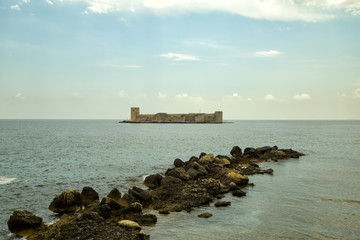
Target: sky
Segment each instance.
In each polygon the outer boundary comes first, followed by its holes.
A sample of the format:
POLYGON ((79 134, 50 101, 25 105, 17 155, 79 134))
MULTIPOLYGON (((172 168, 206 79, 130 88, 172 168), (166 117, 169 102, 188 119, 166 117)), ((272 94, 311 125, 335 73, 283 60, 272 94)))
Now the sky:
POLYGON ((0 119, 130 119, 130 107, 140 107, 141 113, 155 113, 159 112, 180 113, 223 111, 224 118, 229 120, 286 119, 360 119, 360 0, 153 0, 0 0, 0 119))

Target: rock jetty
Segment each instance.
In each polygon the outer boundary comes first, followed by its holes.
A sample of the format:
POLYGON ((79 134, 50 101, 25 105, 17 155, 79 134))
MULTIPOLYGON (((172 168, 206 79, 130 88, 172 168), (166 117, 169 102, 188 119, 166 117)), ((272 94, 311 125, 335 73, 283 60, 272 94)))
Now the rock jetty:
MULTIPOLYGON (((160 214, 169 214, 170 212, 189 211, 196 207, 202 206, 221 198, 227 193, 231 192, 233 196, 242 197, 246 195, 242 188, 250 184, 247 175, 260 174, 272 174, 274 169, 261 169, 258 164, 265 161, 276 161, 296 158, 305 155, 291 149, 280 149, 276 146, 272 147, 268 146, 257 148, 245 148, 244 153, 240 147, 236 146, 231 149, 230 156, 201 153, 198 157, 194 156, 185 162, 180 159, 174 159, 174 168, 170 168, 163 174, 155 174, 145 177, 143 188, 135 186, 131 188, 123 195, 115 188, 106 196, 100 200, 98 193, 92 188, 87 186, 82 189, 81 193, 71 189, 55 196, 48 209, 57 214, 59 218, 56 223, 49 225, 44 224, 41 218, 25 210, 17 210, 12 213, 8 221, 8 227, 11 232, 19 236, 26 236, 28 240, 51 239, 57 240, 64 239, 149 239, 148 235, 141 230, 142 225, 156 224, 157 216, 142 210, 147 209, 157 210, 160 214)), ((217 200, 214 207, 231 207, 231 202, 217 200)), ((211 213, 198 215, 205 218, 212 217, 211 213)))

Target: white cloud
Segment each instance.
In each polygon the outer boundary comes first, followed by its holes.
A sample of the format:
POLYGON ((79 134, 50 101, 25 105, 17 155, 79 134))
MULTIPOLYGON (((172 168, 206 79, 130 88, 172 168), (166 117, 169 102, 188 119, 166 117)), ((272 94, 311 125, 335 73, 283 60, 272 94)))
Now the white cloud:
POLYGON ((123 90, 121 90, 117 92, 117 94, 120 98, 121 97, 125 96, 125 91, 123 90))
POLYGON ((252 102, 253 100, 253 99, 249 97, 245 100, 248 102, 252 102))
POLYGON ((306 93, 302 94, 297 94, 293 96, 293 99, 296 100, 310 100, 311 98, 312 97, 308 94, 304 94, 306 93))
POLYGON ((22 0, 23 3, 30 3, 30 0, 22 0))
POLYGON ((10 8, 13 10, 21 11, 21 9, 17 3, 16 5, 12 5, 10 8))
POLYGON ((360 99, 360 88, 359 88, 354 91, 353 92, 353 98, 358 99, 360 99))
POLYGON ((188 94, 182 93, 183 94, 178 94, 174 97, 179 99, 183 98, 187 98, 188 96, 188 94))
POLYGON ((237 93, 233 93, 232 96, 234 98, 241 98, 241 96, 237 93))
POLYGON ((87 9, 95 13, 104 14, 112 12, 133 12, 150 11, 156 14, 170 15, 192 13, 217 12, 222 12, 244 16, 249 18, 270 20, 291 21, 299 21, 312 22, 328 20, 336 17, 337 13, 339 17, 342 13, 336 10, 339 10, 355 16, 360 14, 360 1, 356 0, 265 0, 221 0, 223 1, 215 0, 134 0, 130 1, 108 0, 59 0, 63 2, 81 2, 87 4, 87 9))
POLYGON ((253 54, 254 56, 259 57, 272 57, 280 54, 280 52, 275 50, 269 50, 267 51, 258 51, 253 54))
POLYGON ((165 53, 167 54, 162 54, 159 56, 163 57, 177 61, 197 61, 200 59, 196 57, 195 56, 182 54, 176 53, 165 53))
POLYGON ((272 101, 276 100, 274 96, 271 94, 267 94, 269 95, 264 96, 264 99, 267 101, 272 101))
POLYGON ((168 95, 165 93, 158 92, 158 96, 160 99, 164 99, 168 98, 168 95))
POLYGON ((15 98, 21 99, 25 99, 25 96, 21 93, 17 93, 15 96, 15 98))
POLYGON ((50 0, 46 0, 47 3, 51 5, 55 4, 50 0))

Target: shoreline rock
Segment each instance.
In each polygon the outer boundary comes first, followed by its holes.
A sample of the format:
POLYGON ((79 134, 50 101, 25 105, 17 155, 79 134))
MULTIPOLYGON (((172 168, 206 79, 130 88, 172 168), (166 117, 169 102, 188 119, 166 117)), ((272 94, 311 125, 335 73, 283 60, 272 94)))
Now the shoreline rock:
MULTIPOLYGON (((248 175, 259 174, 273 174, 273 169, 261 169, 257 163, 268 161, 276 161, 296 158, 305 155, 291 149, 280 149, 276 146, 272 147, 268 146, 253 148, 248 147, 243 151, 239 146, 233 146, 229 156, 220 155, 216 156, 202 152, 199 157, 191 157, 186 163, 179 159, 175 159, 173 168, 169 168, 163 175, 158 173, 147 176, 142 184, 150 189, 145 190, 135 186, 131 188, 123 195, 115 188, 100 201, 98 193, 90 187, 84 187, 81 193, 71 189, 55 196, 48 209, 59 214, 59 221, 51 225, 42 224, 42 219, 29 212, 20 210, 14 211, 9 218, 8 227, 11 232, 21 236, 27 236, 27 239, 85 239, 149 239, 150 236, 141 231, 141 225, 155 224, 157 220, 156 215, 142 212, 144 208, 156 210, 161 214, 169 214, 170 212, 191 211, 196 207, 208 205, 215 200, 221 198, 227 193, 231 192, 233 196, 243 197, 247 194, 242 190, 246 186, 253 186, 249 181, 248 175)), ((218 207, 230 206, 232 202, 218 201, 213 206, 218 207)), ((205 218, 212 216, 209 212, 198 216, 205 218)))

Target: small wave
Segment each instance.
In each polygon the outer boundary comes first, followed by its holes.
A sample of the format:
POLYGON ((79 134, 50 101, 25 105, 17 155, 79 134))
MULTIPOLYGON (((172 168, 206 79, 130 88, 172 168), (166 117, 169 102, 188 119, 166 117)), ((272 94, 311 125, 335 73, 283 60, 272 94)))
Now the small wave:
POLYGON ((356 204, 360 204, 360 201, 359 200, 343 199, 329 199, 323 198, 323 200, 332 202, 341 203, 356 204))
POLYGON ((9 178, 2 176, 0 176, 0 185, 6 184, 10 183, 16 179, 17 178, 9 178))

